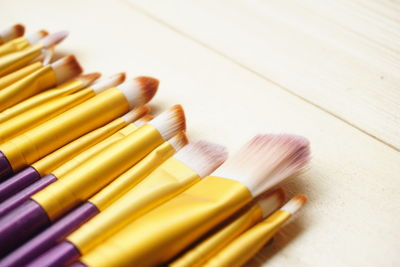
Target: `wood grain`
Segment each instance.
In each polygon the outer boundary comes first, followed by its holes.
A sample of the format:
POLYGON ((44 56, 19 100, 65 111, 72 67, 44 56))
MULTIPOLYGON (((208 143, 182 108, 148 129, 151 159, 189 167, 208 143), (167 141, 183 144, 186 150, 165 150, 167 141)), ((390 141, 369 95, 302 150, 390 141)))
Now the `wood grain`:
POLYGON ((398 52, 400 37, 400 24, 395 14, 400 14, 389 8, 379 8, 380 13, 373 17, 375 8, 348 1, 243 0, 218 0, 187 1, 173 0, 164 1, 154 0, 129 0, 136 6, 179 31, 228 57, 233 61, 274 82, 282 88, 300 97, 398 150, 400 146, 400 56, 398 52))

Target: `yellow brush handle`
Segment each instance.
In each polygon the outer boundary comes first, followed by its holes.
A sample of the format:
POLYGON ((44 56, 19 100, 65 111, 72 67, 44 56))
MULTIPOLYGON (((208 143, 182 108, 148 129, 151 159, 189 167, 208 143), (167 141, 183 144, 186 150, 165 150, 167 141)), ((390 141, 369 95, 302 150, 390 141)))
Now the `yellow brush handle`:
POLYGON ((191 244, 252 200, 252 196, 250 192, 244 185, 232 180, 216 177, 206 177, 176 197, 151 211, 130 224, 95 248, 82 258, 82 262, 90 266, 154 266, 167 262, 191 244))
POLYGON ((94 129, 99 127, 124 114, 129 110, 129 105, 123 93, 118 88, 113 88, 107 90, 58 116, 12 139, 5 143, 0 145, 0 150, 6 156, 14 171, 16 171, 34 162, 80 136, 94 129))
POLYGON ((0 89, 2 89, 10 85, 20 79, 37 70, 44 66, 43 65, 42 63, 38 61, 20 69, 13 72, 0 78, 0 89))
POLYGON ((30 46, 30 44, 25 37, 19 37, 4 44, 0 46, 0 57, 10 53, 14 53, 15 52, 20 51, 30 46))
POLYGON ((19 69, 30 63, 33 60, 41 55, 43 46, 39 44, 37 45, 31 46, 24 50, 6 55, 0 58, 0 77, 10 73, 19 69))
POLYGON ((242 266, 256 254, 276 233, 280 228, 291 216, 289 212, 281 210, 278 210, 266 219, 241 235, 222 250, 218 254, 202 266, 211 267, 238 267, 242 266))

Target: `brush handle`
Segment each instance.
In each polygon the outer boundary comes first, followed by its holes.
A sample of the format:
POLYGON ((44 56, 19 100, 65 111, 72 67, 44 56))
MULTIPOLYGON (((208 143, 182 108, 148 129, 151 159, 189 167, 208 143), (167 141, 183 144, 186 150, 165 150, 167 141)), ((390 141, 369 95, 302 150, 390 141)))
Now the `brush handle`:
POLYGON ((70 242, 65 241, 49 250, 37 258, 33 261, 26 265, 26 267, 52 267, 67 266, 72 263, 76 261, 81 257, 80 253, 76 247, 70 242))
POLYGON ((40 179, 40 175, 36 170, 36 169, 31 166, 28 166, 30 167, 24 169, 0 184, 0 201, 2 201, 10 197, 24 188, 30 185, 40 179))
POLYGON ((4 180, 13 174, 13 170, 10 163, 9 162, 5 155, 0 151, 0 181, 4 180))
POLYGON ((50 224, 50 221, 45 211, 41 206, 32 200, 27 200, 26 202, 6 215, 0 218, 0 257, 2 257, 32 236, 50 224))
POLYGON ((56 245, 72 232, 95 215, 99 213, 99 211, 95 205, 89 202, 86 202, 66 215, 52 225, 24 244, 15 250, 0 261, 0 266, 4 267, 23 266, 36 258, 49 249, 56 245))
POLYGON ((27 200, 33 195, 57 180, 57 179, 54 175, 50 174, 45 176, 16 194, 11 197, 7 199, 2 203, 0 205, 0 217, 5 215, 9 212, 16 208, 27 200))
POLYGON ((89 267, 83 263, 78 261, 79 262, 72 263, 74 264, 69 265, 69 267, 89 267))

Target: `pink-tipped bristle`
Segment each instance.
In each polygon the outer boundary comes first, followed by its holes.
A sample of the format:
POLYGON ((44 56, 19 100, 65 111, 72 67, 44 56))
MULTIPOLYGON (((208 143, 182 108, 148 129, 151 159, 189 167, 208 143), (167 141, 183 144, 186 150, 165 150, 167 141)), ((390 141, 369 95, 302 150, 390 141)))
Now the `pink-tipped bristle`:
POLYGON ((220 145, 204 141, 199 141, 191 143, 185 146, 176 154, 172 156, 185 164, 195 171, 200 177, 204 177, 208 175, 217 168, 225 161, 227 157, 227 153, 226 148, 220 145))
POLYGON ((299 136, 283 134, 279 135, 259 135, 253 138, 234 155, 225 162, 220 168, 215 171, 213 175, 227 178, 239 181, 248 187, 255 197, 265 191, 269 190, 288 177, 299 171, 309 160, 309 142, 304 138, 299 136))
POLYGON ((61 32, 52 33, 41 39, 37 42, 42 44, 44 48, 48 48, 52 46, 56 45, 62 41, 68 36, 68 32, 66 31, 59 31, 61 32))

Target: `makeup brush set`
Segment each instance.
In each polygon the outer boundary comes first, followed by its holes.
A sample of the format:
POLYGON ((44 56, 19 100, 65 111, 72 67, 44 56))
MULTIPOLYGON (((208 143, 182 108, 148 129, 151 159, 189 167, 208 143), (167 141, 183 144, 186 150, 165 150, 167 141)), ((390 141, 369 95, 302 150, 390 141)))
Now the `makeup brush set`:
POLYGON ((15 25, 0 31, 0 267, 23 266, 152 266, 166 265, 176 267, 191 266, 225 267, 241 266, 251 259, 307 201, 305 195, 297 195, 285 203, 285 197, 280 185, 285 179, 299 172, 309 161, 309 143, 304 137, 286 134, 260 134, 251 139, 239 151, 228 157, 224 146, 204 141, 189 142, 185 134, 185 118, 182 106, 175 105, 154 117, 148 114, 151 110, 146 105, 156 93, 159 83, 157 79, 145 76, 125 80, 124 72, 101 79, 99 73, 83 74, 78 60, 72 55, 53 61, 55 46, 68 36, 66 32, 47 33, 43 30, 24 36, 24 25, 15 25))

